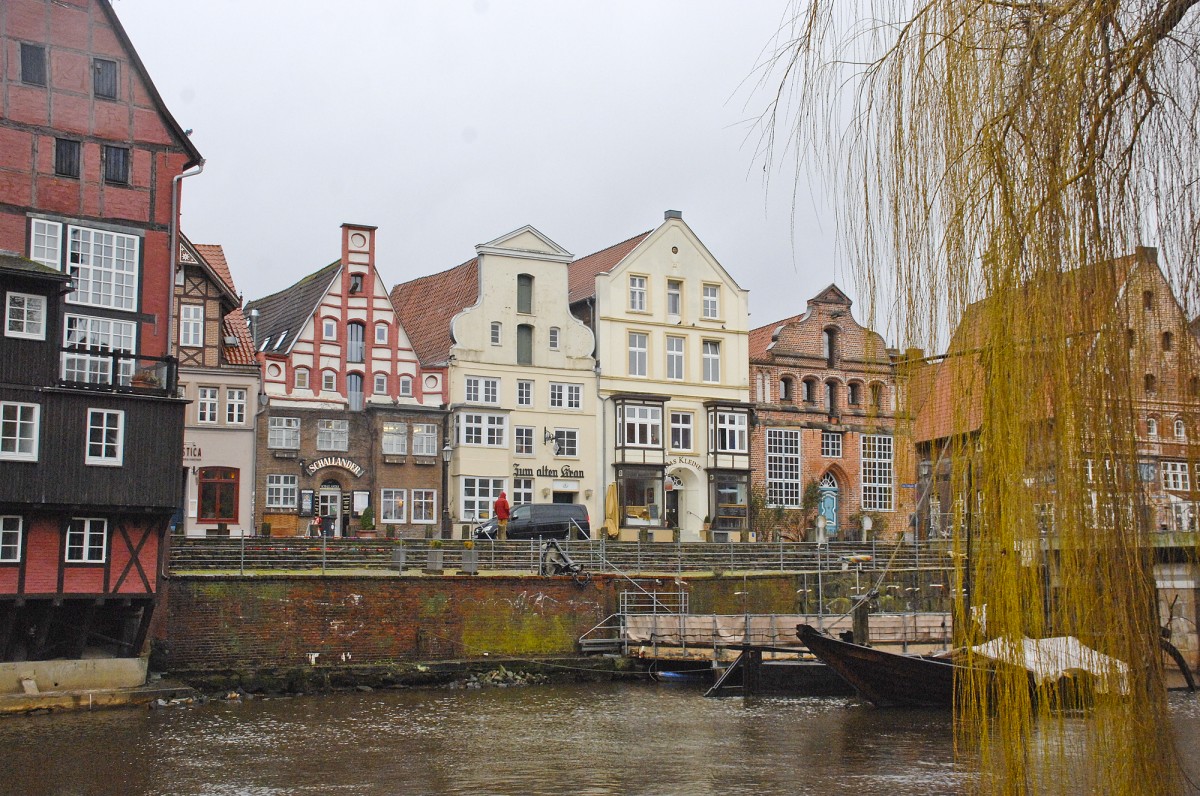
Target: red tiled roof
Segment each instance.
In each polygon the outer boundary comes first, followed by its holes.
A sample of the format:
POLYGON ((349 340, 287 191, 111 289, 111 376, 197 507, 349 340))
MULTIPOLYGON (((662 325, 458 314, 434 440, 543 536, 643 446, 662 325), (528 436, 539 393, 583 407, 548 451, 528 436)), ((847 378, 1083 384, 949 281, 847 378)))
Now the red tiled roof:
POLYGON ((450 324, 455 314, 478 300, 478 257, 443 272, 394 286, 390 296, 404 330, 407 334, 419 361, 426 366, 438 366, 447 363, 452 343, 450 324))
POLYGON ((595 294, 595 278, 599 274, 608 272, 619 263, 652 232, 647 231, 607 248, 572 262, 569 267, 568 300, 571 304, 595 294))
POLYGON ((239 343, 235 346, 224 346, 223 349, 226 362, 232 365, 252 365, 256 362, 252 337, 245 316, 239 307, 227 314, 224 320, 224 336, 235 336, 239 343))
POLYGON ((212 270, 223 282, 230 292, 236 295, 237 291, 224 253, 221 245, 209 244, 192 244, 197 252, 209 265, 212 270))
POLYGON ((806 313, 802 313, 750 330, 749 335, 749 356, 753 359, 764 357, 767 353, 767 348, 771 344, 774 332, 782 326, 799 321, 805 317, 806 313))

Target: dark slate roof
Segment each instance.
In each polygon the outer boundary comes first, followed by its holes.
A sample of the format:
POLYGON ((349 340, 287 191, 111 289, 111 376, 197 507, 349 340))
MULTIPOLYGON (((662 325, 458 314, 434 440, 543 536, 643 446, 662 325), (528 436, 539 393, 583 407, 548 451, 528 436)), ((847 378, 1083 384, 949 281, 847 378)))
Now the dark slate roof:
POLYGON ((608 272, 619 263, 652 232, 647 231, 602 250, 572 262, 569 267, 569 303, 574 304, 578 301, 595 295, 595 279, 598 274, 608 272))
POLYGON ((19 274, 26 276, 37 276, 65 281, 70 280, 70 276, 58 270, 33 261, 15 254, 0 252, 0 271, 19 274))
POLYGON ((443 272, 394 286, 390 296, 404 330, 407 334, 420 363, 426 366, 438 366, 447 364, 452 343, 450 322, 457 313, 476 302, 478 295, 478 257, 443 272))
POLYGON ((340 273, 341 263, 339 259, 278 293, 247 303, 244 314, 249 318, 252 310, 259 310, 258 327, 255 331, 261 349, 263 340, 271 340, 265 351, 287 353, 295 343, 305 324, 329 289, 334 279, 340 273))

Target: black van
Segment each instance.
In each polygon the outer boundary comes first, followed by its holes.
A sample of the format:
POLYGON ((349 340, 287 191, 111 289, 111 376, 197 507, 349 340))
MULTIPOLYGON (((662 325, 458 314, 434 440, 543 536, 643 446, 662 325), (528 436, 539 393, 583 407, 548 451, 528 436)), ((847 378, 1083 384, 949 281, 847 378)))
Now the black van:
MULTIPOLYGON (((540 504, 519 504, 512 507, 507 528, 507 539, 515 540, 546 538, 561 539, 590 539, 590 521, 586 506, 580 504, 544 503, 540 504)), ((478 539, 496 539, 498 530, 498 522, 494 517, 476 528, 474 535, 478 539)))

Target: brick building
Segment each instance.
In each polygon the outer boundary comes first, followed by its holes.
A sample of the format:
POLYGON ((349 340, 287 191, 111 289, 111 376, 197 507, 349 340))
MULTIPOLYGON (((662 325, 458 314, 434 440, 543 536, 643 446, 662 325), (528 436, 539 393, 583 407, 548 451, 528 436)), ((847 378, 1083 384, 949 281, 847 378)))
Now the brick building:
POLYGON ((184 402, 175 397, 176 366, 169 354, 173 277, 169 240, 176 229, 179 177, 203 160, 166 108, 107 0, 6 0, 0 7, 0 280, 5 307, 4 333, 0 338, 0 657, 3 661, 109 657, 113 665, 89 664, 98 684, 131 685, 144 678, 144 668, 128 663, 140 654, 157 597, 168 523, 179 502, 184 402))
POLYGON ((892 358, 881 335, 854 320, 849 297, 833 284, 808 301, 807 312, 750 331, 750 373, 757 420, 751 434, 753 485, 762 492, 766 505, 787 510, 782 526, 786 539, 812 537, 818 515, 824 518, 826 539, 862 538, 866 517, 872 533, 883 534, 899 529, 908 518, 897 479, 897 441, 895 435, 897 395, 892 358))
POLYGON ((262 370, 262 398, 256 436, 255 514, 277 535, 308 534, 315 518, 323 519, 327 536, 362 535, 361 516, 368 505, 374 517, 375 532, 397 537, 417 537, 435 533, 443 519, 442 452, 445 442, 443 372, 422 370, 374 264, 376 227, 342 224, 341 258, 280 292, 245 305, 262 370))

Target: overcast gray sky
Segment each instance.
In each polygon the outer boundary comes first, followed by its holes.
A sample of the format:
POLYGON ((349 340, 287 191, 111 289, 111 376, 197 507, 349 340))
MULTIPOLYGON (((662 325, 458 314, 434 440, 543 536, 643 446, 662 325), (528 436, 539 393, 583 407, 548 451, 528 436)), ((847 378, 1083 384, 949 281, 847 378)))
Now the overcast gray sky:
POLYGON ((659 225, 665 209, 676 209, 749 294, 754 327, 803 311, 808 298, 834 280, 854 297, 850 271, 836 260, 834 217, 820 187, 799 189, 793 230, 791 165, 776 167, 768 188, 750 124, 768 100, 753 74, 780 23, 786 0, 728 3, 705 0, 573 2, 558 0, 344 0, 115 0, 114 6, 169 108, 208 161, 203 174, 184 181, 183 230, 194 242, 222 244, 245 299, 261 298, 338 258, 342 221, 378 225, 377 266, 389 285, 452 267, 474 256, 474 246, 529 223, 579 257, 659 225))

